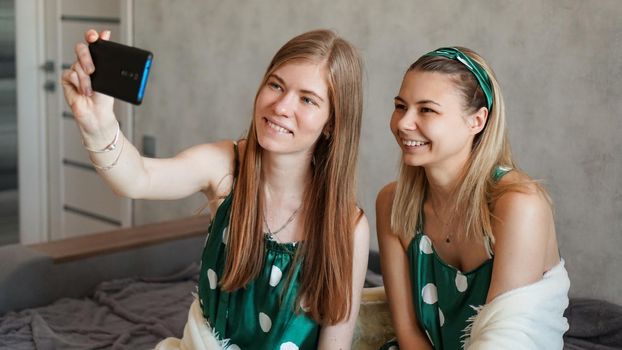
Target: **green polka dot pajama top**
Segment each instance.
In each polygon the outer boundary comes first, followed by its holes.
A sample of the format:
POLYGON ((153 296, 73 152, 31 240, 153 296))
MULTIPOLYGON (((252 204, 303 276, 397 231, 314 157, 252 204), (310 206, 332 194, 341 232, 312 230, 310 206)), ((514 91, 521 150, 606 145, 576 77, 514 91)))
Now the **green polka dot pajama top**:
MULTIPOLYGON (((430 239, 423 231, 423 214, 421 220, 407 250, 410 272, 410 278, 416 315, 420 325, 435 349, 463 349, 462 341, 468 318, 475 314, 475 307, 485 304, 491 279, 493 263, 492 251, 489 242, 485 241, 490 258, 475 269, 467 272, 463 272, 443 261, 437 254, 430 239)), ((497 167, 493 174, 493 178, 496 182, 511 169, 503 167, 497 167)), ((380 350, 393 350, 399 349, 396 341, 391 341, 383 346, 380 350)))
POLYGON ((228 350, 249 349, 276 349, 281 350, 316 349, 319 332, 319 325, 301 311, 303 306, 297 306, 298 279, 301 265, 293 260, 297 247, 296 243, 278 243, 265 237, 264 265, 259 276, 243 288, 231 293, 221 290, 218 281, 223 275, 225 263, 229 220, 233 195, 231 192, 219 207, 211 224, 202 257, 198 290, 201 307, 204 316, 219 340, 228 339, 228 350), (291 282, 286 281, 291 272, 291 282))
MULTIPOLYGON (((220 289, 219 280, 223 275, 226 260, 228 232, 233 195, 232 190, 218 208, 210 225, 202 257, 198 288, 199 300, 204 317, 218 339, 224 342, 226 350, 256 349, 261 350, 316 350, 320 328, 318 324, 304 313, 304 305, 296 305, 301 267, 301 261, 296 262, 294 257, 298 243, 278 243, 265 236, 264 264, 258 277, 244 287, 230 293, 220 289)), ((235 160, 236 166, 235 173, 237 176, 238 154, 237 144, 234 144, 235 160)))

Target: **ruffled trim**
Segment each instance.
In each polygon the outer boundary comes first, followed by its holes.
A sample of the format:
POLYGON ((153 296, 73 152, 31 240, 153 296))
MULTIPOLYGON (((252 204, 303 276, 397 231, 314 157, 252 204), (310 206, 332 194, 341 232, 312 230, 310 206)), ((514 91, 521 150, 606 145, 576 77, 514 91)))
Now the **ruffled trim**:
POLYGON ((270 250, 291 255, 294 255, 297 249, 300 244, 299 242, 291 242, 281 243, 273 239, 268 235, 264 235, 265 240, 266 248, 270 250))
POLYGON ((478 315, 484 307, 484 305, 476 306, 470 305, 470 306, 474 311, 475 309, 475 314, 466 319, 466 325, 462 332, 463 333, 460 337, 460 341, 462 345, 463 350, 468 348, 470 341, 470 337, 473 326, 473 324, 475 321, 478 315))
POLYGON ((230 339, 220 339, 220 335, 213 329, 207 320, 203 317, 199 300, 195 294, 195 299, 191 305, 188 314, 188 318, 184 329, 182 339, 172 338, 166 338, 156 345, 155 350, 185 350, 189 349, 198 350, 222 350, 231 349, 230 343, 230 339))

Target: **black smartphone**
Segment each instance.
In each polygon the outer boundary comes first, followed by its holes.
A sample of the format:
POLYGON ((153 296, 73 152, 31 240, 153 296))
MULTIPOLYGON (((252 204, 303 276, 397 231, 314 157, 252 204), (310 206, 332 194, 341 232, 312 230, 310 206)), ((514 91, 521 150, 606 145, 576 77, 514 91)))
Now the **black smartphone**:
POLYGON ((148 78, 153 58, 153 54, 148 51, 110 41, 100 39, 93 43, 89 44, 89 50, 96 70, 90 76, 93 90, 113 97, 136 105, 140 105, 143 99, 148 78))

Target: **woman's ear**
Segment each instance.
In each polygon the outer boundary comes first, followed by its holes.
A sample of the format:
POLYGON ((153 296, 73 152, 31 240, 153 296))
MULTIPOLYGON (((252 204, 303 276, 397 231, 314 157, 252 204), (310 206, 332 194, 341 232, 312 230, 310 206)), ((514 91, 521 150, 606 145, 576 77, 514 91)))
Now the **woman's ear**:
POLYGON ((471 132, 471 134, 475 135, 482 131, 486 124, 488 116, 488 110, 486 107, 482 107, 477 111, 473 114, 467 117, 468 118, 467 123, 471 132))

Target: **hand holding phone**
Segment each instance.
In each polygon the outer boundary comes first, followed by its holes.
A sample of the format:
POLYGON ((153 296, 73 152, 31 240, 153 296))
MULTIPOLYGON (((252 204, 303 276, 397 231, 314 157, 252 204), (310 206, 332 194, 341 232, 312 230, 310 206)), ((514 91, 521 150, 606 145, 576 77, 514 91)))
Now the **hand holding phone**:
POLYGON ((139 106, 142 102, 153 58, 153 54, 148 51, 106 40, 100 39, 88 45, 95 69, 90 76, 93 90, 139 106))
MULTIPOLYGON (((78 125, 84 143, 95 149, 99 149, 108 145, 115 135, 118 126, 118 122, 113 110, 114 96, 139 104, 143 98, 137 93, 123 93, 125 88, 114 83, 110 84, 110 80, 118 74, 110 66, 118 65, 119 55, 114 54, 116 48, 110 49, 106 47, 100 50, 99 46, 94 50, 97 60, 91 55, 89 45, 97 42, 102 43, 106 46, 106 41, 111 37, 111 32, 106 30, 99 32, 92 29, 85 32, 85 42, 79 42, 75 46, 76 61, 67 69, 63 71, 61 80, 64 96, 78 125), (98 90, 104 93, 94 93, 92 76, 96 69, 94 60, 97 62, 96 86, 98 90), (111 57, 107 56, 112 52, 111 57)), ((139 76, 144 81, 142 89, 143 93, 148 76, 139 76)), ((141 72, 145 71, 143 63, 141 72)), ((137 91, 141 91, 140 84, 138 87, 137 91)))
POLYGON ((116 119, 113 108, 114 102, 114 98, 101 93, 94 93, 92 87, 90 75, 94 72, 95 68, 89 49, 88 45, 99 40, 109 40, 112 33, 108 30, 98 32, 93 29, 89 29, 85 34, 85 42, 80 42, 75 45, 75 51, 76 59, 67 70, 66 68, 62 73, 61 83, 65 99, 73 115, 81 130, 85 133, 83 137, 89 138, 89 136, 97 135, 103 132, 108 133, 104 130, 116 128, 116 119))

